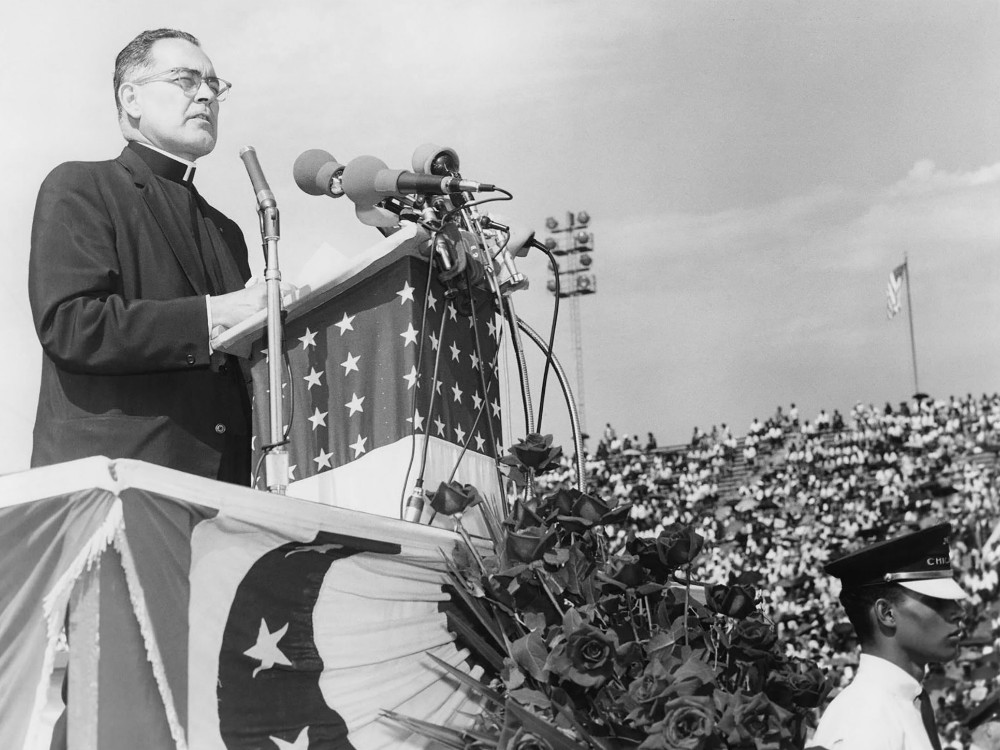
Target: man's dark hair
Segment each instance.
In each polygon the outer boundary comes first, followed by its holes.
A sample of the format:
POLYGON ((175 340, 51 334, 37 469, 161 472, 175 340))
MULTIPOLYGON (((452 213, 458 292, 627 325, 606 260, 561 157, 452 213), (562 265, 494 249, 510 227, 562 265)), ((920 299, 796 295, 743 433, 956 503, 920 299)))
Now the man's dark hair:
POLYGON ((159 40, 175 38, 184 40, 200 47, 200 41, 189 33, 173 29, 157 29, 144 31, 137 36, 117 55, 113 79, 115 99, 119 117, 122 113, 122 106, 118 96, 119 87, 138 71, 150 67, 150 51, 154 43, 159 40))
POLYGON ((885 599, 896 605, 906 596, 903 587, 893 583, 842 589, 839 597, 849 620, 855 631, 859 642, 863 645, 871 642, 875 634, 875 626, 873 610, 873 606, 878 599, 885 599))

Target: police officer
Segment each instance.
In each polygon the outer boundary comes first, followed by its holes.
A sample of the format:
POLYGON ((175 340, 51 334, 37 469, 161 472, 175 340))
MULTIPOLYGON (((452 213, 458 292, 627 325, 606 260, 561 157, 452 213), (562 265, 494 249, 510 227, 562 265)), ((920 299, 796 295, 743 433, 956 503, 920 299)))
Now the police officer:
POLYGON ((861 644, 860 666, 852 682, 833 700, 821 718, 811 745, 833 750, 941 750, 929 696, 922 686, 926 664, 950 661, 956 657, 962 632, 964 591, 954 579, 951 567, 949 543, 952 528, 947 522, 871 546, 829 562, 824 570, 842 582, 840 600, 861 644))

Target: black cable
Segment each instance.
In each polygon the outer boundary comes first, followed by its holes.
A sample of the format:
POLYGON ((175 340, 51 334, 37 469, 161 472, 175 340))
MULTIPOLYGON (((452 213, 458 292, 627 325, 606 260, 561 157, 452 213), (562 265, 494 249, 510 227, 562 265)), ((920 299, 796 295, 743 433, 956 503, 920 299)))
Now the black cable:
POLYGON ((547 380, 552 361, 554 343, 559 311, 561 288, 559 266, 552 252, 540 242, 535 245, 540 248, 548 257, 553 271, 555 287, 554 293, 555 297, 551 326, 545 365, 540 393, 536 429, 537 433, 541 433, 543 412, 545 400, 547 380))
MULTIPOLYGON (((476 315, 476 302, 471 284, 471 279, 468 268, 466 268, 466 279, 471 305, 471 314, 476 352, 480 362, 479 373, 480 386, 483 390, 484 408, 488 405, 488 388, 495 376, 495 366, 490 375, 490 383, 487 382, 484 370, 488 366, 483 354, 476 315)), ((487 427, 492 449, 497 451, 497 443, 491 416, 487 413, 487 427)), ((474 423, 472 429, 476 428, 474 423)), ((476 419, 478 423, 478 414, 476 419)))
POLYGON ((512 310, 507 303, 502 307, 512 331, 511 342, 519 363, 518 372, 522 403, 524 412, 525 428, 526 433, 530 432, 531 428, 527 395, 524 368, 519 365, 523 360, 524 353, 520 346, 519 338, 516 332, 517 326, 517 322, 512 310))
MULTIPOLYGON (((428 260, 427 281, 425 287, 421 324, 421 336, 417 351, 417 381, 415 381, 411 415, 412 425, 416 426, 417 395, 420 372, 422 366, 424 345, 427 337, 426 327, 429 303, 433 277, 433 245, 436 233, 436 229, 431 236, 431 253, 428 260)), ((401 517, 403 517, 406 499, 406 483, 412 470, 416 455, 416 430, 411 441, 411 452, 401 491, 400 501, 401 517)), ((427 437, 429 433, 425 428, 425 440, 424 453, 426 454, 427 437)), ((416 482, 422 484, 423 469, 416 482)), ((428 425, 430 420, 430 414, 428 414, 428 425)))
POLYGON ((500 188, 495 188, 495 192, 502 193, 504 197, 500 197, 486 198, 466 203, 461 206, 452 209, 444 214, 441 220, 443 224, 455 214, 466 209, 492 202, 505 201, 509 201, 513 199, 513 195, 507 191, 500 188))

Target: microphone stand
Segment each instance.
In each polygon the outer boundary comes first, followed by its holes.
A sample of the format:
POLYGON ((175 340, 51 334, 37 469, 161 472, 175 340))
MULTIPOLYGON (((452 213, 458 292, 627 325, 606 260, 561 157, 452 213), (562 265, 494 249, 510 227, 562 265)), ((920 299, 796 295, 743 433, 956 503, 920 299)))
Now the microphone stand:
POLYGON ((265 278, 267 297, 267 322, 270 419, 270 441, 265 458, 265 470, 267 489, 272 493, 284 495, 289 482, 289 461, 283 428, 284 422, 282 392, 282 345, 283 337, 281 307, 281 274, 278 260, 279 212, 276 205, 260 205, 258 212, 266 257, 265 278))
POLYGON ((289 481, 289 461, 284 431, 282 392, 282 360, 281 275, 278 262, 279 214, 275 198, 265 179, 253 146, 246 146, 240 150, 240 156, 246 167, 256 195, 261 234, 266 258, 265 276, 267 299, 267 316, 270 423, 270 442, 264 447, 266 483, 269 491, 276 494, 285 494, 289 481))

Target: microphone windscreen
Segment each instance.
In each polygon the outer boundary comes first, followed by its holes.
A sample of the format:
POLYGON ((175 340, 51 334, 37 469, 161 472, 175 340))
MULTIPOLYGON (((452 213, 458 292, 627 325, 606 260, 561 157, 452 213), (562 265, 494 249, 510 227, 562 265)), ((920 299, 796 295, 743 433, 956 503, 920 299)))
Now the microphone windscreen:
POLYGON ((346 195, 359 207, 368 207, 373 206, 385 197, 375 189, 376 180, 380 171, 387 169, 387 165, 381 160, 373 156, 363 155, 351 160, 345 168, 342 179, 343 188, 346 195))
POLYGON ((432 174, 446 176, 452 172, 457 172, 459 168, 459 157, 454 149, 433 143, 424 143, 414 151, 411 160, 413 171, 419 174, 432 174), (440 159, 441 166, 446 166, 446 169, 436 169, 434 162, 440 159))
POLYGON ((295 161, 293 167, 293 174, 296 184, 305 192, 311 195, 329 195, 336 198, 340 196, 331 191, 330 184, 331 180, 336 173, 345 168, 328 152, 321 149, 311 149, 302 153, 295 161))

